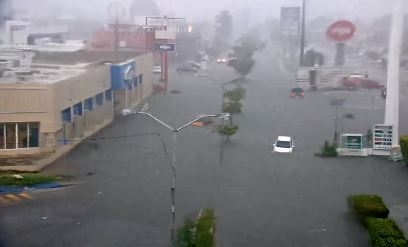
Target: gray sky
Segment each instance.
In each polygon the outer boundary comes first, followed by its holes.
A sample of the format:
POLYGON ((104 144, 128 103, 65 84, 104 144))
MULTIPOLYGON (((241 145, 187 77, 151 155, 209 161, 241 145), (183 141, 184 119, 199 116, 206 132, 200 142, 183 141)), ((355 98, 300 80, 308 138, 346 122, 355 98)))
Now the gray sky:
MULTIPOLYGON (((200 1, 194 0, 156 0, 162 11, 171 16, 175 15, 188 18, 190 20, 201 20, 208 19, 213 20, 214 15, 223 9, 228 9, 235 15, 247 15, 246 18, 252 20, 264 19, 268 17, 279 17, 279 9, 282 4, 287 4, 294 5, 299 4, 300 0, 205 0, 200 1)), ((308 4, 307 11, 309 18, 321 15, 329 15, 339 17, 345 17, 366 19, 370 19, 381 16, 391 11, 390 6, 391 1, 381 0, 307 0, 308 4)), ((95 19, 104 19, 109 17, 107 7, 113 0, 68 0, 14 0, 15 4, 18 8, 26 8, 28 5, 32 11, 37 15, 46 15, 52 13, 71 14, 84 16, 95 19)), ((120 0, 125 7, 131 0, 120 0)))

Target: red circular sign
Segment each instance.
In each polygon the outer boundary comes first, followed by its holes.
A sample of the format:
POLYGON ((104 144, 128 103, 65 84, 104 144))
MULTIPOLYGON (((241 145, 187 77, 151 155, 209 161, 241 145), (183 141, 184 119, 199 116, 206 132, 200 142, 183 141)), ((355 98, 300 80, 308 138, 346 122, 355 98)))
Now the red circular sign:
POLYGON ((328 37, 330 39, 337 42, 343 42, 348 40, 352 38, 356 30, 356 29, 355 25, 351 22, 346 20, 341 20, 332 24, 327 30, 326 34, 328 37))

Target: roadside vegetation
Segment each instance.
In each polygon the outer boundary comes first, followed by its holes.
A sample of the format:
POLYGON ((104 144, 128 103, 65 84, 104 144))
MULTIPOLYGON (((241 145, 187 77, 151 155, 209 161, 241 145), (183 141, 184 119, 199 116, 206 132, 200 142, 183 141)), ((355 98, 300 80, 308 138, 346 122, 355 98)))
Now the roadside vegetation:
POLYGON ((4 174, 0 175, 0 185, 13 186, 31 186, 39 184, 53 182, 59 180, 60 178, 56 176, 48 176, 37 174, 28 173, 26 174, 4 174))
POLYGON ((352 195, 347 198, 349 208, 352 213, 367 229, 369 233, 371 242, 374 247, 387 247, 391 246, 396 247, 408 247, 408 242, 402 232, 394 221, 388 218, 389 210, 380 196, 363 194, 361 195, 352 195))
POLYGON ((196 221, 189 219, 186 220, 184 225, 177 231, 177 247, 215 247, 215 222, 216 224, 215 214, 214 210, 210 209, 203 209, 200 213, 196 221))
POLYGON ((325 141, 323 146, 321 147, 321 151, 320 153, 316 153, 316 156, 321 157, 329 158, 332 157, 336 157, 338 156, 337 147, 335 143, 330 144, 328 141, 325 141))

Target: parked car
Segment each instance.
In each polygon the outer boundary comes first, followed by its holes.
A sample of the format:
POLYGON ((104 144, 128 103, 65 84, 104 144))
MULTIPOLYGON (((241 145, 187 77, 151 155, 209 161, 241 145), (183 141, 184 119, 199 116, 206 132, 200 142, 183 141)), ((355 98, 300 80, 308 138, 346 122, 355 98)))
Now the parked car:
POLYGON ((273 151, 279 153, 292 153, 294 148, 294 146, 292 138, 288 136, 279 136, 273 145, 273 151))
POLYGON ((349 75, 351 76, 343 77, 338 83, 342 86, 353 90, 361 88, 364 89, 381 89, 385 86, 377 81, 367 78, 367 74, 364 74, 356 73, 354 74, 349 75))
POLYGON ((162 70, 161 66, 154 66, 153 69, 152 73, 153 71, 153 73, 157 73, 161 74, 162 72, 162 70))
POLYGON ((305 94, 303 89, 299 87, 295 87, 297 88, 292 88, 290 93, 290 97, 293 98, 303 98, 305 94))
POLYGON ((183 72, 196 72, 199 70, 188 65, 183 65, 181 66, 180 66, 175 70, 180 73, 183 72))
POLYGON ((193 61, 188 61, 184 64, 188 66, 189 66, 198 70, 201 69, 201 64, 198 63, 193 61))

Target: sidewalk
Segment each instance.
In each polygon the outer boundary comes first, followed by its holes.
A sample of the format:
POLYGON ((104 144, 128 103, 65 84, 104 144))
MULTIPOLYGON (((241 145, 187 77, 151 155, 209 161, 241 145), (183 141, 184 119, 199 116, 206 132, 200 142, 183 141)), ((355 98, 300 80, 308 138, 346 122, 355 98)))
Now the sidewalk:
POLYGON ((51 164, 64 155, 68 154, 72 150, 78 145, 88 138, 92 136, 111 124, 114 121, 106 121, 95 129, 94 131, 83 134, 85 136, 74 141, 70 144, 63 146, 59 148, 53 153, 48 153, 29 155, 25 155, 23 156, 19 155, 11 156, 0 158, 0 171, 26 172, 39 172, 47 166, 51 164))
POLYGON ((403 205, 398 205, 390 208, 390 213, 389 217, 395 221, 404 234, 407 239, 408 235, 408 204, 401 204, 403 205))

